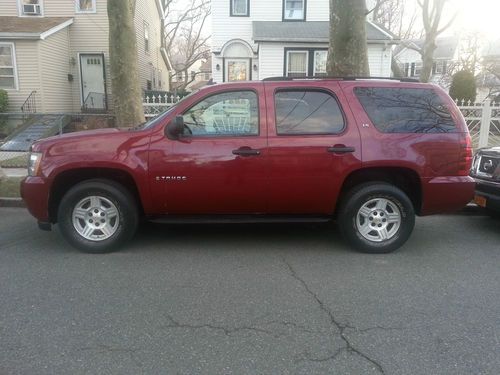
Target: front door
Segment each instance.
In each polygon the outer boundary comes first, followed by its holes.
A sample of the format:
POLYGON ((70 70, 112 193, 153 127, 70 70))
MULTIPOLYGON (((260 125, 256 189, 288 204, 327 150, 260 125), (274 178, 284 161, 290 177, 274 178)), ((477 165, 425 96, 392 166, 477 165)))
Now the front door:
POLYGON ((250 80, 250 64, 248 59, 225 59, 225 76, 226 74, 225 80, 226 82, 235 81, 246 81, 250 80))
POLYGON ((216 88, 192 98, 190 104, 186 104, 186 108, 179 108, 176 114, 183 116, 185 127, 185 136, 178 140, 171 140, 161 134, 161 138, 157 140, 153 136, 150 151, 150 173, 152 193, 155 197, 163 194, 163 206, 160 213, 183 215, 192 214, 255 214, 266 213, 266 128, 265 106, 258 104, 264 102, 263 84, 258 84, 254 90, 245 89, 228 91, 216 88))
POLYGON ((81 79, 82 89, 82 110, 106 110, 106 97, 104 71, 104 59, 102 54, 81 54, 80 57, 81 79))

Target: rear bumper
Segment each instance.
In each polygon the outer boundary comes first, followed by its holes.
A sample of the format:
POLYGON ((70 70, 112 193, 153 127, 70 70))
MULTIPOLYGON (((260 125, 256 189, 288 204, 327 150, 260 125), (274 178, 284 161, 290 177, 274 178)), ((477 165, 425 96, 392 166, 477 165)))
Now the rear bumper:
POLYGON ((474 179, 468 176, 443 176, 424 180, 422 188, 422 203, 420 215, 427 215, 450 212, 456 211, 464 207, 474 198, 475 184, 474 179))
POLYGON ((475 195, 481 197, 486 198, 486 203, 485 208, 492 210, 499 211, 500 213, 500 183, 492 182, 488 181, 484 181, 480 179, 476 179, 476 184, 475 195))
POLYGON ((38 221, 47 223, 50 222, 48 209, 49 193, 49 187, 46 180, 40 177, 33 177, 27 176, 21 183, 21 196, 25 203, 29 211, 38 221))

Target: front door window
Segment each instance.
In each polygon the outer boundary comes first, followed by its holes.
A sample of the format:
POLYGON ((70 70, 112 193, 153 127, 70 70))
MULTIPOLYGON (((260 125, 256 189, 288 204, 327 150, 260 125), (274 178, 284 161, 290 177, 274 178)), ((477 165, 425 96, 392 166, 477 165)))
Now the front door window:
POLYGON ((249 73, 249 61, 244 59, 230 59, 226 61, 226 81, 243 81, 250 80, 249 73))

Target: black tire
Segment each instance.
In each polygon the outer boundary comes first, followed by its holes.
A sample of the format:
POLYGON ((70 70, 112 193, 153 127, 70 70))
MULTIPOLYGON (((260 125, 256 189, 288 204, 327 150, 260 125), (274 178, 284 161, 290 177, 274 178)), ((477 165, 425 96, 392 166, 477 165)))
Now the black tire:
POLYGON ((63 197, 58 208, 58 225, 63 236, 71 245, 84 252, 97 254, 98 253, 107 253, 116 250, 124 243, 132 238, 136 231, 138 224, 138 212, 137 205, 135 200, 128 190, 119 184, 112 181, 101 179, 95 179, 82 182, 72 187, 63 197), (79 233, 73 223, 73 212, 75 208, 81 201, 90 196, 98 196, 108 200, 116 207, 118 214, 114 216, 114 233, 107 238, 100 240, 89 240, 79 233))
MULTIPOLYGON (((407 241, 413 230, 415 221, 415 215, 412 203, 405 193, 395 186, 381 182, 373 182, 360 185, 351 190, 345 197, 341 203, 338 218, 338 224, 340 231, 349 244, 356 250, 367 253, 389 253, 399 248, 407 241), (384 199, 380 202, 388 201, 388 214, 397 213, 392 207, 396 208, 399 212, 399 227, 395 224, 389 224, 386 220, 377 224, 370 220, 383 220, 380 211, 368 214, 369 219, 359 216, 359 211, 364 205, 377 200, 384 199), (364 220, 368 220, 366 225, 373 225, 375 228, 364 236, 358 228, 359 221, 363 221, 360 226, 364 225, 364 220), (377 226, 383 224, 386 229, 386 233, 392 231, 392 235, 385 241, 379 234, 377 226), (372 240, 366 237, 379 237, 376 239, 372 240), (379 217, 372 216, 378 213, 379 217)), ((371 209, 375 210, 375 206, 371 209)))

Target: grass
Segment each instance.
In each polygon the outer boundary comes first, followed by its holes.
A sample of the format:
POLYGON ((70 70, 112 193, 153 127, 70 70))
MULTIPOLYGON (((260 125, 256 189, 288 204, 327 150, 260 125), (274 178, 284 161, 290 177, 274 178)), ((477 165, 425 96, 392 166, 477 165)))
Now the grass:
POLYGON ((0 162, 0 167, 7 168, 25 168, 27 167, 28 159, 28 154, 24 154, 26 155, 21 155, 13 158, 1 161, 0 162))
POLYGON ((23 178, 24 177, 8 177, 10 178, 6 178, 0 179, 0 197, 5 198, 15 198, 20 197, 20 183, 23 178))

